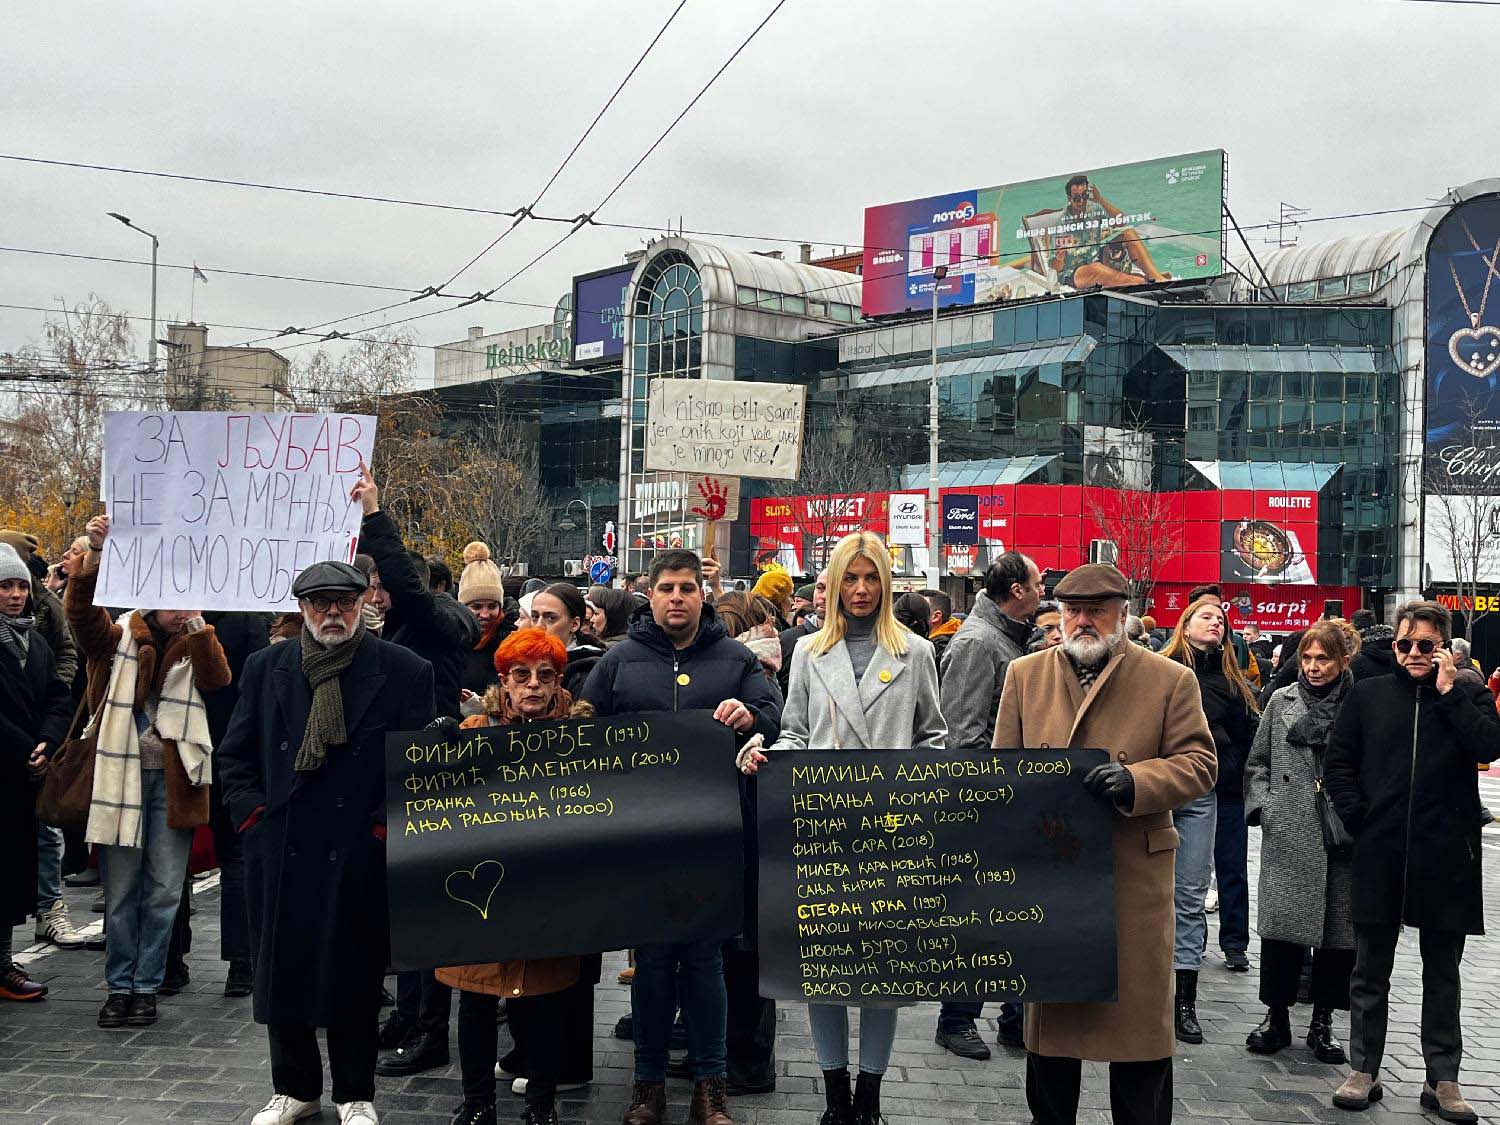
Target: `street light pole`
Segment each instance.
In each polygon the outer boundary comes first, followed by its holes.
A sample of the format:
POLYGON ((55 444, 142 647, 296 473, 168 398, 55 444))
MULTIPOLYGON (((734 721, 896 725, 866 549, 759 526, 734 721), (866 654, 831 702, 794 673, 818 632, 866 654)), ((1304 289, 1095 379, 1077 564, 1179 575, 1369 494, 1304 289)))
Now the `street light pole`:
POLYGON ((159 240, 154 234, 135 224, 127 217, 117 212, 108 212, 107 214, 127 227, 149 237, 152 244, 151 278, 150 333, 148 344, 149 365, 152 373, 156 374, 158 349, 157 336, 157 296, 159 240))
POLYGON ((585 532, 586 538, 583 554, 585 557, 592 552, 592 516, 591 507, 584 501, 576 498, 569 501, 565 508, 565 517, 575 503, 583 507, 585 518, 585 532))
POLYGON ((947 275, 947 266, 937 265, 934 269, 934 281, 932 293, 932 317, 931 370, 929 384, 929 473, 927 506, 928 560, 926 578, 928 589, 939 589, 941 537, 938 472, 939 438, 938 341, 938 300, 940 285, 947 275))

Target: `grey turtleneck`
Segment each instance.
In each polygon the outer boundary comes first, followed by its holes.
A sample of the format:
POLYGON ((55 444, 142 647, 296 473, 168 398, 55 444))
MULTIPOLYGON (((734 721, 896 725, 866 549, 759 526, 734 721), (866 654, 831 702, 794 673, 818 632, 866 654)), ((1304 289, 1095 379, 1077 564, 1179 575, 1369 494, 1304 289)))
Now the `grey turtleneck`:
POLYGON ((843 612, 845 627, 845 644, 850 660, 856 684, 860 682, 875 652, 877 646, 874 632, 877 616, 875 611, 864 617, 859 617, 843 612))

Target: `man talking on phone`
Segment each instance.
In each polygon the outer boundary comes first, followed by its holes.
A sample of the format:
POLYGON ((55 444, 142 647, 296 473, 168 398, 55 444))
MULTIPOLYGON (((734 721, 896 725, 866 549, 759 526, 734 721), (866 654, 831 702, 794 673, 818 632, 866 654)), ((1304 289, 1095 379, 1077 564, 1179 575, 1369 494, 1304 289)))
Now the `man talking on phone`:
POLYGON ((1333 1097, 1335 1107, 1361 1111, 1384 1095, 1379 1075, 1385 1045, 1394 954, 1402 925, 1418 930, 1423 969, 1420 1035, 1426 1069, 1420 1102, 1447 1122, 1477 1121, 1457 1082, 1463 1049, 1460 1021, 1460 965, 1467 936, 1483 934, 1479 795, 1474 764, 1500 758, 1500 719, 1488 689, 1458 677, 1451 645, 1451 614, 1431 600, 1404 604, 1396 616, 1395 673, 1357 682, 1349 691, 1335 721, 1323 767, 1325 788, 1353 841, 1353 918, 1357 958, 1351 980, 1350 1050, 1352 1071, 1333 1097))

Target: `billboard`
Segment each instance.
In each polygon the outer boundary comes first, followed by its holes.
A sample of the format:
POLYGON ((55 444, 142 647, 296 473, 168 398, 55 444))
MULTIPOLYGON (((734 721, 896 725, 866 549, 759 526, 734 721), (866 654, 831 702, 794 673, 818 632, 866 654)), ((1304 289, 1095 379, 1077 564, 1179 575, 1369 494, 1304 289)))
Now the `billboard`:
POLYGON ((1490 197, 1468 201, 1453 208, 1435 229, 1427 249, 1426 337, 1425 360, 1427 409, 1426 458, 1427 491, 1458 493, 1500 493, 1500 395, 1496 395, 1500 369, 1500 287, 1494 284, 1500 272, 1500 198, 1490 197))
POLYGON ((975 304, 1092 289, 1120 289, 1168 279, 1213 277, 1222 272, 1222 212, 1225 154, 1217 149, 866 208, 863 271, 863 313, 870 317, 930 307, 935 283, 940 306, 975 304), (936 267, 947 267, 943 281, 933 281, 936 267))
POLYGON ((574 277, 573 287, 574 333, 572 358, 574 363, 591 365, 620 359, 623 355, 627 289, 635 268, 633 263, 574 277))
POLYGON ((1085 425, 1083 450, 1085 483, 1091 486, 1114 489, 1148 490, 1151 486, 1154 438, 1150 431, 1106 426, 1085 425))

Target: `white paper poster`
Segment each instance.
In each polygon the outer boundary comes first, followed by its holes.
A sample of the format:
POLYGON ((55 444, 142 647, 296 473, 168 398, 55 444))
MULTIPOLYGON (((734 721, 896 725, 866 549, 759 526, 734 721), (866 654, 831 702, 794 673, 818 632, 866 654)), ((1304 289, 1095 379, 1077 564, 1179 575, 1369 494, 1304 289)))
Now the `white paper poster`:
POLYGON ((290 587, 297 574, 315 561, 352 560, 363 513, 348 495, 359 477, 359 462, 371 460, 376 419, 366 415, 181 412, 112 412, 105 417, 104 498, 112 525, 104 548, 96 597, 99 604, 131 608, 265 611, 295 609, 290 587))
POLYGON ((767 479, 796 480, 800 471, 806 388, 800 385, 691 379, 655 379, 649 391, 644 468, 651 470, 767 479))

